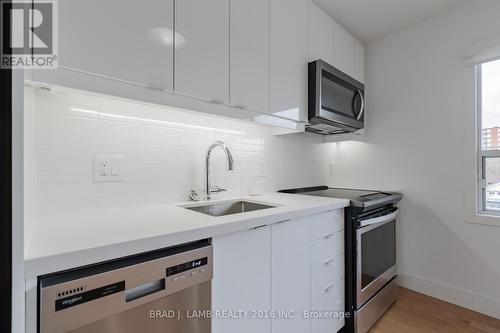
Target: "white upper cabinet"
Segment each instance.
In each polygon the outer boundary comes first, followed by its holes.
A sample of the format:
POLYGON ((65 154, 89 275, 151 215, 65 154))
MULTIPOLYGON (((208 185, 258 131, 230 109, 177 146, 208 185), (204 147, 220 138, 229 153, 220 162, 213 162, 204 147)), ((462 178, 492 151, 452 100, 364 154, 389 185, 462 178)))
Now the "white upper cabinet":
POLYGON ((174 91, 192 96, 220 102, 229 102, 229 0, 212 0, 208 1, 190 0, 175 1, 175 58, 174 91))
POLYGON ((234 105, 263 113, 267 113, 269 109, 269 0, 230 0, 230 103, 234 105))
POLYGON ((359 41, 355 39, 354 44, 354 78, 363 83, 365 82, 365 65, 364 63, 365 59, 364 54, 365 50, 363 44, 359 41))
POLYGON ((314 61, 320 59, 334 66, 334 21, 325 11, 313 2, 311 0, 309 3, 309 61, 314 61))
POLYGON ((308 0, 270 0, 270 113, 280 115, 297 120, 306 120, 307 116, 307 66, 308 54, 307 50, 308 10, 308 0))
MULTIPOLYGON (((212 307, 213 311, 222 310, 260 311, 265 312, 270 310, 270 261, 271 257, 270 240, 270 226, 234 233, 213 238, 214 274, 212 285, 212 307)), ((247 318, 234 319, 214 318, 212 322, 212 332, 221 333, 270 333, 270 318, 252 318, 249 314, 247 318)))
POLYGON ((363 82, 364 78, 364 46, 311 0, 149 0, 145 6, 131 0, 63 0, 58 5, 59 40, 58 69, 26 71, 25 79, 180 108, 250 120, 301 132, 307 119, 308 77, 308 62, 321 59, 363 82), (285 119, 270 116, 275 115, 285 119))
MULTIPOLYGON (((137 1, 127 0, 109 0, 105 1, 97 0, 66 0, 58 2, 59 32, 59 63, 60 69, 48 71, 53 73, 39 73, 42 80, 45 74, 49 79, 68 69, 75 70, 163 90, 171 90, 173 85, 173 0, 156 0, 148 1, 147 5, 140 5, 137 1)), ((66 82, 55 82, 62 85, 66 82)), ((38 79, 35 73, 34 80, 38 79)))
POLYGON ((338 69, 342 71, 352 77, 354 76, 354 37, 346 30, 340 25, 336 23, 335 26, 335 45, 334 66, 338 69))

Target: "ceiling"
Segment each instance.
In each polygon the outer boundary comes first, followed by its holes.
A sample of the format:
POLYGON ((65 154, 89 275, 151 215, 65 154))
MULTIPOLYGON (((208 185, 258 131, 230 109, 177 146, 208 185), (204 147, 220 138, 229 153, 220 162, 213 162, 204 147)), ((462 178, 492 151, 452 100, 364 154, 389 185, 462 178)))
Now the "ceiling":
POLYGON ((352 33, 363 42, 371 41, 435 16, 448 12, 466 2, 466 0, 313 0, 340 24, 352 33))

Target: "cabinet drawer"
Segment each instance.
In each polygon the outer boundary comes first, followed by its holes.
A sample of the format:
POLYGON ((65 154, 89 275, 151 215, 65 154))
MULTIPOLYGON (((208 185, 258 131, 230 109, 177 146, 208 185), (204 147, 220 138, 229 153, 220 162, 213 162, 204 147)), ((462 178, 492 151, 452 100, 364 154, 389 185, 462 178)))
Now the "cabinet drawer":
POLYGON ((337 259, 335 239, 334 237, 326 239, 321 239, 311 242, 311 283, 313 287, 321 287, 325 288, 332 283, 333 283, 337 275, 336 270, 337 266, 336 261, 337 259))
POLYGON ((328 212, 315 215, 310 217, 311 228, 310 237, 311 240, 314 240, 322 238, 328 238, 333 237, 335 233, 343 229, 343 210, 334 210, 328 212))
POLYGON ((311 299, 311 311, 319 311, 319 314, 327 312, 329 313, 329 317, 323 318, 311 318, 311 332, 318 333, 335 333, 344 326, 344 319, 339 317, 341 312, 345 311, 344 292, 344 278, 340 279, 335 279, 334 283, 335 287, 330 288, 327 292, 322 286, 315 287, 312 288, 311 299))

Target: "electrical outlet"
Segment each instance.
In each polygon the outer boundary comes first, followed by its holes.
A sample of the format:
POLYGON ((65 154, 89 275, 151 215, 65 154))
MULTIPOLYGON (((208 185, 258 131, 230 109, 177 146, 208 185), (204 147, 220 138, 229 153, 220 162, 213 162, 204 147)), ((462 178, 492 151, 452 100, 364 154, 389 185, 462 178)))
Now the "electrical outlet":
POLYGON ((94 158, 94 182, 119 182, 124 180, 121 173, 121 163, 124 156, 114 155, 95 155, 94 158))

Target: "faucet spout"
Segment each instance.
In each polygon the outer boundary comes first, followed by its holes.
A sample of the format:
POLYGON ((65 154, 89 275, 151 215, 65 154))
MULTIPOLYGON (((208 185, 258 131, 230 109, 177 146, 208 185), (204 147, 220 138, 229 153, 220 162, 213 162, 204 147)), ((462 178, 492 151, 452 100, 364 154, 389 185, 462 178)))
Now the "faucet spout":
POLYGON ((212 151, 217 147, 220 147, 224 152, 226 156, 228 165, 228 171, 234 171, 235 169, 234 160, 230 150, 228 146, 224 142, 220 141, 215 141, 207 150, 205 160, 206 175, 205 180, 205 189, 206 199, 209 200, 210 198, 210 194, 214 192, 219 192, 225 190, 219 188, 216 190, 212 190, 210 171, 210 159, 212 151))

